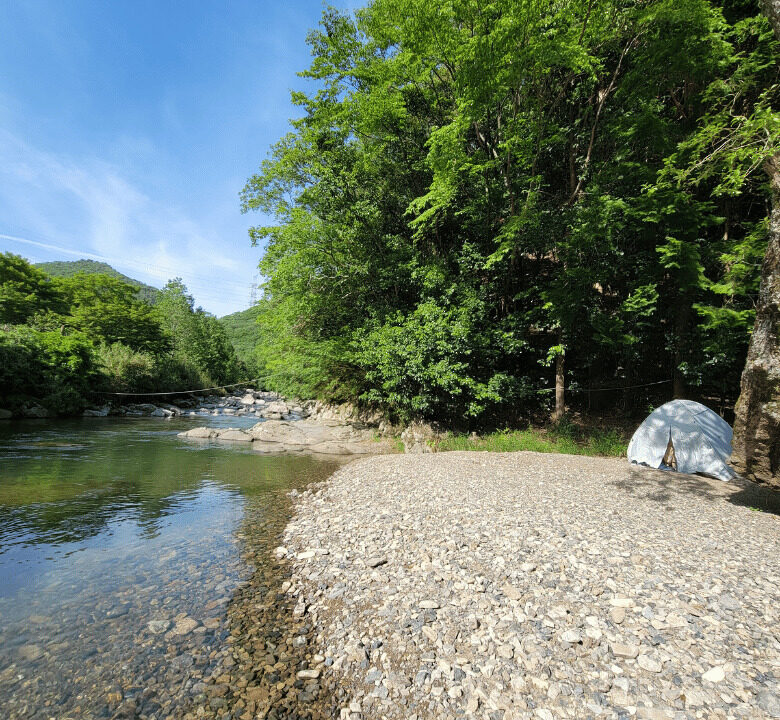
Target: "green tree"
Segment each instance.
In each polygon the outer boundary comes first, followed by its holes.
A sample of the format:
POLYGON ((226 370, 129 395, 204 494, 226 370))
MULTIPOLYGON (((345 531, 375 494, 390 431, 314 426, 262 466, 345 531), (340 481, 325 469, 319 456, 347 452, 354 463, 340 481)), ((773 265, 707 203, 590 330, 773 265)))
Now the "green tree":
POLYGON ((58 285, 45 273, 37 269, 20 256, 6 252, 0 254, 0 323, 23 324, 37 314, 53 312, 60 313, 66 309, 66 302, 58 285))
POLYGON ((565 410, 564 382, 574 391, 604 384, 625 386, 674 379, 675 393, 720 394, 725 402, 736 397, 735 377, 744 358, 756 272, 748 265, 761 246, 762 187, 748 182, 736 197, 715 193, 734 169, 722 162, 704 183, 682 183, 677 176, 704 142, 703 127, 721 112, 734 76, 745 81, 738 103, 766 107, 775 80, 766 68, 774 50, 749 8, 721 8, 705 0, 656 0, 651 3, 582 0, 562 5, 514 0, 427 3, 420 0, 376 0, 352 17, 328 9, 319 29, 310 34, 313 62, 301 75, 317 81, 316 91, 292 95, 303 113, 242 191, 242 208, 274 215, 277 224, 251 229, 252 242, 267 244, 260 267, 267 278, 260 310, 262 361, 271 381, 291 392, 375 401, 396 413, 493 423, 516 417, 519 396, 528 412, 539 409, 548 393, 533 401, 528 390, 556 390, 557 417, 565 410))
POLYGON ((78 273, 70 277, 60 279, 58 283, 69 302, 70 312, 65 320, 69 327, 83 333, 97 343, 113 344, 119 342, 136 351, 149 352, 165 352, 168 348, 161 324, 159 312, 149 304, 136 298, 137 289, 132 285, 110 275, 78 273))
POLYGON ((194 307, 194 300, 179 277, 168 282, 160 292, 155 309, 159 312, 163 325, 172 344, 174 355, 202 371, 211 383, 227 383, 236 381, 239 367, 233 347, 218 320, 201 309, 194 307))

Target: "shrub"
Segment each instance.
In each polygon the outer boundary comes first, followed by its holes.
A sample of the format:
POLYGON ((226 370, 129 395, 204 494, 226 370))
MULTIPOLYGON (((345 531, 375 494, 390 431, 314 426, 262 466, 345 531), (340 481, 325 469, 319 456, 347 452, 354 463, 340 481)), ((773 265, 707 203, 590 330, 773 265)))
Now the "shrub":
POLYGON ((79 333, 64 335, 58 331, 40 331, 27 326, 5 326, 0 333, 0 401, 14 411, 32 398, 57 414, 71 414, 81 411, 86 403, 84 399, 97 378, 92 346, 86 337, 79 333))

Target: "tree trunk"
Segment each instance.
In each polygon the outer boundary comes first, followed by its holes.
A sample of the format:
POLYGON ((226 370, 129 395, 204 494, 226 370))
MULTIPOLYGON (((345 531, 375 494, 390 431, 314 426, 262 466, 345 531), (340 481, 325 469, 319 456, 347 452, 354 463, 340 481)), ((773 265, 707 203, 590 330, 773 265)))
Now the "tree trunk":
MULTIPOLYGON (((780 488, 780 156, 776 155, 765 164, 771 187, 772 200, 767 251, 762 265, 760 291, 755 324, 741 381, 741 394, 735 408, 735 417, 732 462, 737 470, 748 478, 780 488)), ((778 40, 780 40, 780 0, 759 0, 762 11, 768 19, 778 40)))
POLYGON ((688 351, 691 315, 691 301, 689 295, 685 294, 679 300, 675 322, 675 339, 673 385, 673 399, 682 399, 686 397, 686 386, 685 377, 679 367, 688 356, 688 351))
POLYGON ((780 40, 780 0, 760 0, 760 6, 762 11, 768 19, 778 40, 780 40))
POLYGON ((556 370, 555 383, 555 409, 552 417, 553 421, 557 421, 561 419, 565 412, 565 357, 562 351, 556 357, 556 362, 555 366, 556 370))
POLYGON ((750 479, 780 488, 780 156, 775 156, 764 166, 770 177, 772 192, 772 207, 770 216, 768 245, 761 272, 761 280, 755 324, 741 381, 741 393, 735 409, 735 418, 732 461, 737 471, 750 479))

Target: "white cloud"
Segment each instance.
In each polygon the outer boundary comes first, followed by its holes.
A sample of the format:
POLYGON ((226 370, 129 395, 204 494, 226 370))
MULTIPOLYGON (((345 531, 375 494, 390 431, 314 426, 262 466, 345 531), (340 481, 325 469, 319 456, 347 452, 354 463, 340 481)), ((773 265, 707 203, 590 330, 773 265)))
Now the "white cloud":
POLYGON ((27 241, 27 246, 48 246, 52 253, 96 256, 109 262, 123 272, 158 286, 174 275, 181 276, 200 304, 218 315, 247 306, 252 278, 256 271, 251 263, 247 263, 245 247, 224 248, 224 229, 205 207, 200 217, 192 217, 179 207, 154 198, 128 179, 121 167, 96 157, 73 158, 38 149, 10 132, 0 129, 0 231, 5 245, 27 241))

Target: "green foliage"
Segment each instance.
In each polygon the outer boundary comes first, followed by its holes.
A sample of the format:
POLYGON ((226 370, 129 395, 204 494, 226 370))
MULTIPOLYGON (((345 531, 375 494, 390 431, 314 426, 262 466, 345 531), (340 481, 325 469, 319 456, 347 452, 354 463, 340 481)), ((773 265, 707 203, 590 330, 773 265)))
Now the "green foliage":
POLYGON ((161 319, 162 324, 172 343, 174 355, 184 367, 199 368, 205 377, 209 378, 212 384, 228 383, 237 379, 239 365, 233 348, 224 329, 217 319, 207 313, 200 308, 195 309, 193 299, 179 278, 168 282, 160 292, 156 308, 161 319))
POLYGON ((257 347, 260 341, 260 329, 258 323, 259 307, 255 305, 247 309, 219 318, 220 323, 234 348, 236 357, 243 365, 247 374, 245 380, 258 376, 259 370, 257 352, 257 347))
POLYGON ((150 354, 137 351, 119 342, 111 344, 100 344, 96 350, 96 359, 105 378, 106 386, 112 392, 134 392, 153 391, 158 385, 159 374, 154 357, 150 354))
POLYGON ((0 322, 14 324, 24 323, 37 314, 53 312, 62 312, 66 306, 65 300, 57 284, 46 274, 32 266, 21 257, 6 252, 0 254, 0 322))
POLYGON ((185 359, 170 354, 156 355, 135 351, 119 342, 111 345, 100 345, 96 350, 96 362, 101 371, 103 386, 108 392, 131 392, 135 393, 156 392, 165 387, 166 392, 204 387, 210 386, 213 381, 203 370, 185 359))
POLYGON ((14 411, 33 397, 54 413, 69 414, 83 410, 86 394, 97 377, 97 373, 92 354, 92 346, 87 337, 79 333, 64 335, 57 331, 39 331, 28 326, 3 326, 0 330, 0 405, 14 411))
POLYGON ((145 302, 138 300, 133 286, 110 275, 78 273, 59 281, 59 285, 68 301, 70 312, 64 320, 67 326, 85 334, 97 343, 123 343, 133 350, 163 352, 167 349, 167 341, 160 323, 160 312, 145 302))
POLYGON ((236 381, 241 369, 227 335, 217 319, 196 308, 181 281, 173 281, 160 293, 157 307, 138 299, 136 286, 115 275, 79 272, 55 279, 16 256, 5 254, 0 256, 0 310, 4 324, 0 328, 0 405, 17 411, 28 401, 40 402, 54 412, 64 414, 79 412, 89 400, 106 399, 94 393, 126 392, 147 393, 186 390, 236 381))
POLYGON ((457 435, 450 434, 441 440, 437 447, 437 451, 452 451, 456 450, 502 452, 532 451, 532 452, 573 454, 594 456, 623 457, 627 451, 627 443, 617 431, 604 431, 595 429, 587 433, 572 433, 564 431, 533 429, 523 430, 504 430, 480 436, 463 434, 457 435))
POLYGON ((380 325, 357 333, 354 345, 355 364, 362 370, 369 389, 361 396, 364 401, 388 408, 405 421, 420 416, 435 417, 449 424, 458 424, 464 412, 467 418, 475 418, 497 411, 502 405, 517 401, 524 396, 523 388, 516 379, 504 373, 494 372, 490 365, 490 348, 476 346, 481 334, 473 325, 479 317, 472 308, 461 306, 456 309, 444 309, 431 300, 421 304, 407 318, 399 314, 380 325))
MULTIPOLYGON (((552 385, 552 359, 564 355, 567 382, 581 387, 663 381, 681 373, 698 392, 734 400, 745 355, 764 236, 766 187, 755 171, 778 147, 777 48, 766 21, 748 4, 723 8, 706 0, 658 0, 652 3, 578 0, 558 5, 501 0, 488 3, 375 0, 351 17, 326 9, 320 28, 309 34, 313 63, 300 75, 318 81, 314 91, 292 95, 302 113, 242 191, 242 207, 272 216, 275 223, 250 230, 253 242, 266 244, 260 267, 267 280, 259 310, 261 368, 272 386, 299 395, 313 394, 378 403, 398 417, 425 416, 454 424, 500 424, 541 408, 533 390, 552 385)), ((650 396, 611 396, 641 406, 650 396)))
POLYGON ((74 261, 58 261, 38 263, 33 266, 53 277, 62 278, 69 278, 78 274, 95 274, 106 275, 117 279, 134 287, 136 299, 152 304, 156 302, 159 290, 121 273, 106 263, 92 260, 83 259, 74 261))

